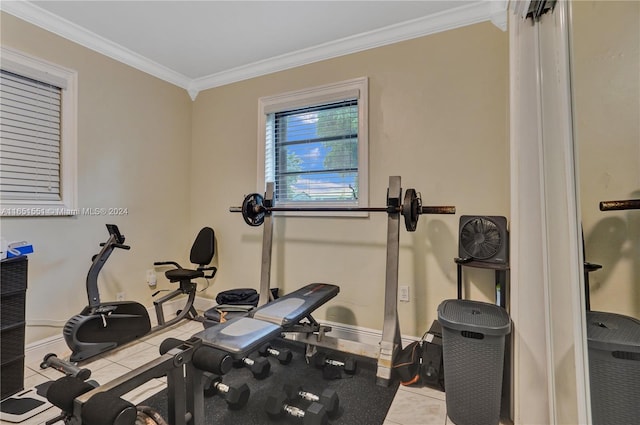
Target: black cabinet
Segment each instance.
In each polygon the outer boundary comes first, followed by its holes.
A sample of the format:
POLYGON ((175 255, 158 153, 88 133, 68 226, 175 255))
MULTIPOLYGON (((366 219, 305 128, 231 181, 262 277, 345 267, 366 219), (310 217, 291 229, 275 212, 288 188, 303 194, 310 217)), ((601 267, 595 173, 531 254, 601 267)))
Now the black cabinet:
POLYGON ((27 277, 28 261, 26 256, 20 256, 0 261, 0 366, 0 378, 1 382, 0 389, 0 398, 3 399, 23 389, 24 385, 25 322, 25 301, 27 285, 27 277))

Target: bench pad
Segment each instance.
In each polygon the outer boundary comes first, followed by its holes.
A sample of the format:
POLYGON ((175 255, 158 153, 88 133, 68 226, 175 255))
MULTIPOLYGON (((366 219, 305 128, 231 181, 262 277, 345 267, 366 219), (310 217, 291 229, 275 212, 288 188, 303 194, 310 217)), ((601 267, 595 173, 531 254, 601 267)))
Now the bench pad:
POLYGON ((237 360, 244 357, 262 345, 278 337, 287 327, 295 325, 302 319, 308 316, 315 310, 339 293, 339 286, 321 283, 312 283, 252 311, 253 317, 236 317, 218 325, 207 328, 193 336, 202 339, 204 344, 226 352, 237 360))
POLYGON ((279 336, 282 331, 282 327, 267 322, 247 317, 237 317, 219 325, 208 328, 194 335, 194 337, 200 338, 206 346, 210 346, 229 353, 234 359, 240 359, 264 344, 279 336))
POLYGON ((285 295, 252 311, 252 317, 259 320, 272 323, 280 326, 284 328, 294 325, 331 299, 335 297, 339 292, 339 287, 335 285, 322 283, 312 283, 301 288, 291 293, 285 295))

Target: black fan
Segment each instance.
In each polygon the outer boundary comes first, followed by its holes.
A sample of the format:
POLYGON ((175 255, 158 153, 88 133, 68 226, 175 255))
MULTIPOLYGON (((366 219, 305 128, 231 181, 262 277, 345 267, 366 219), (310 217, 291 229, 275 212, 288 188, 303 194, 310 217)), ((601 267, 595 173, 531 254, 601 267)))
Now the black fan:
POLYGON ((477 261, 495 263, 507 263, 507 254, 508 238, 506 221, 506 217, 492 216, 462 216, 460 220, 459 247, 459 256, 468 261, 477 261))

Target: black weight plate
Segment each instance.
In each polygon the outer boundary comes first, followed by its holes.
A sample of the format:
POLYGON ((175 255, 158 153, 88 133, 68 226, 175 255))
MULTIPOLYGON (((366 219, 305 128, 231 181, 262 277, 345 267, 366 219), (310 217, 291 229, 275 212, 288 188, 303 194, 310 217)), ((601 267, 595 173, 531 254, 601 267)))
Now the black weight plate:
POLYGON ((257 193, 253 193, 246 196, 243 202, 242 207, 242 214, 243 218, 248 225, 256 227, 262 225, 264 221, 265 211, 263 205, 263 196, 257 193))
POLYGON ((421 212, 421 199, 417 195, 415 189, 410 188, 406 190, 403 202, 402 215, 404 216, 406 229, 407 231, 412 232, 416 230, 417 226, 418 219, 421 212))

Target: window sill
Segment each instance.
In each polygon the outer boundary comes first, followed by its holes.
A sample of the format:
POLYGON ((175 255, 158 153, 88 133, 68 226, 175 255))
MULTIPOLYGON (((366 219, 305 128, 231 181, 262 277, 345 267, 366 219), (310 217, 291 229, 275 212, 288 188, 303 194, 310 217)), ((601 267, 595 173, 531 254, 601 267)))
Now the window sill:
POLYGON ((276 217, 313 217, 332 218, 330 217, 339 218, 368 218, 371 213, 364 211, 346 211, 342 212, 334 211, 286 211, 288 212, 280 211, 275 211, 271 214, 276 217))

